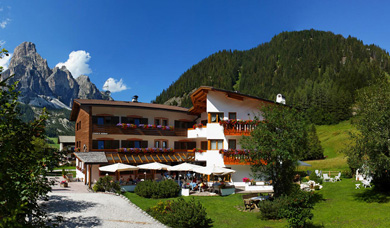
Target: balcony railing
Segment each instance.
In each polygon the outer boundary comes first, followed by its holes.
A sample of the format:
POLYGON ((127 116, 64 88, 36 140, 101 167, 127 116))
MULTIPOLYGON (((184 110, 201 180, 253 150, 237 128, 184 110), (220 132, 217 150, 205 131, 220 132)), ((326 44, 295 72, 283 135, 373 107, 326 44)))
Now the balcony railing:
POLYGON ((245 120, 247 121, 241 120, 235 120, 231 119, 233 120, 228 120, 220 121, 220 125, 224 127, 224 134, 227 135, 250 135, 250 134, 257 126, 257 125, 261 124, 261 121, 255 120, 245 120))
POLYGON ((137 135, 145 135, 166 136, 174 136, 187 137, 187 129, 183 129, 179 128, 171 129, 170 130, 159 128, 125 128, 117 126, 111 125, 103 125, 93 124, 92 128, 92 132, 95 133, 116 134, 137 135))
POLYGON ((195 152, 164 152, 144 153, 122 152, 105 152, 106 156, 109 163, 123 163, 138 164, 156 162, 164 163, 177 162, 187 162, 195 160, 195 152))

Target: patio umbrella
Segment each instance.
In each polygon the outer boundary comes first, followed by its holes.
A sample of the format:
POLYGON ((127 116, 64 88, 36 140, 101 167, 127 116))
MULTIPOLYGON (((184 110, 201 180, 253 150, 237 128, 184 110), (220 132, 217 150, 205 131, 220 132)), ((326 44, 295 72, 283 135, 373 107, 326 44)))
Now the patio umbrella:
POLYGON ((152 162, 154 163, 150 163, 139 165, 138 164, 138 168, 142 169, 157 170, 168 170, 171 166, 164 164, 156 162, 152 162))
POLYGON ((169 168, 167 169, 170 171, 194 171, 194 169, 201 168, 205 168, 202 166, 197 165, 188 163, 181 163, 183 164, 176 165, 169 168))
POLYGON ((199 168, 194 169, 193 171, 199 173, 207 175, 211 175, 212 174, 217 175, 221 175, 230 174, 236 172, 235 170, 225 168, 217 166, 213 165, 215 166, 211 166, 199 168))
POLYGON ((114 163, 116 164, 108 165, 103 167, 99 167, 99 170, 105 172, 128 171, 134 170, 138 170, 139 168, 135 166, 125 164, 121 163, 114 163))
POLYGON ((313 166, 309 164, 302 161, 298 160, 298 166, 306 166, 310 167, 313 166))

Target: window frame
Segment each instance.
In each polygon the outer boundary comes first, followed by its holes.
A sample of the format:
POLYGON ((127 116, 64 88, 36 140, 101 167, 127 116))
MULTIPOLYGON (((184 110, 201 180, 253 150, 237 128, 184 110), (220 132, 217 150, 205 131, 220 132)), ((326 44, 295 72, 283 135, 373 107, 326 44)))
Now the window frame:
POLYGON ((224 148, 224 140, 220 139, 209 139, 208 142, 208 150, 219 150, 224 148), (216 149, 210 149, 213 147, 211 146, 213 141, 217 142, 216 143, 216 149), (221 148, 219 148, 219 143, 223 143, 221 145, 221 148))

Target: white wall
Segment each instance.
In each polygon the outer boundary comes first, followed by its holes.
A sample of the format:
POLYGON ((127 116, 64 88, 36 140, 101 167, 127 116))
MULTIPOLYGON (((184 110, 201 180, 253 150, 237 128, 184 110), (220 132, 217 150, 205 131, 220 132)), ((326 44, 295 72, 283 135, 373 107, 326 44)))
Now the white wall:
POLYGON ((187 137, 190 138, 206 138, 208 134, 208 128, 206 127, 204 128, 200 128, 192 129, 187 131, 187 137))
POLYGON ((207 150, 206 152, 200 153, 195 153, 195 160, 198 161, 206 161, 206 166, 214 166, 212 165, 223 167, 225 166, 223 161, 223 157, 222 154, 219 153, 219 150, 207 150))
POLYGON ((236 112, 237 116, 237 119, 246 120, 253 120, 254 116, 258 116, 262 120, 259 109, 262 103, 258 100, 250 98, 244 98, 243 101, 237 100, 238 99, 227 98, 223 92, 209 91, 207 95, 207 112, 224 112, 224 117, 228 118, 228 112, 236 112))

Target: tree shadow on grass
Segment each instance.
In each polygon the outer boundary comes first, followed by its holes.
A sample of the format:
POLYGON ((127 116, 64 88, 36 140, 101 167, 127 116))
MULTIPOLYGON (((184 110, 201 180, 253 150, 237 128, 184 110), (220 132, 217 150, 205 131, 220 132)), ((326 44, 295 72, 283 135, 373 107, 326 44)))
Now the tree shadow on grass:
POLYGON ((390 200, 390 193, 388 192, 381 192, 375 189, 376 188, 373 188, 369 189, 365 189, 364 192, 355 193, 354 196, 355 200, 370 203, 388 203, 390 200))

